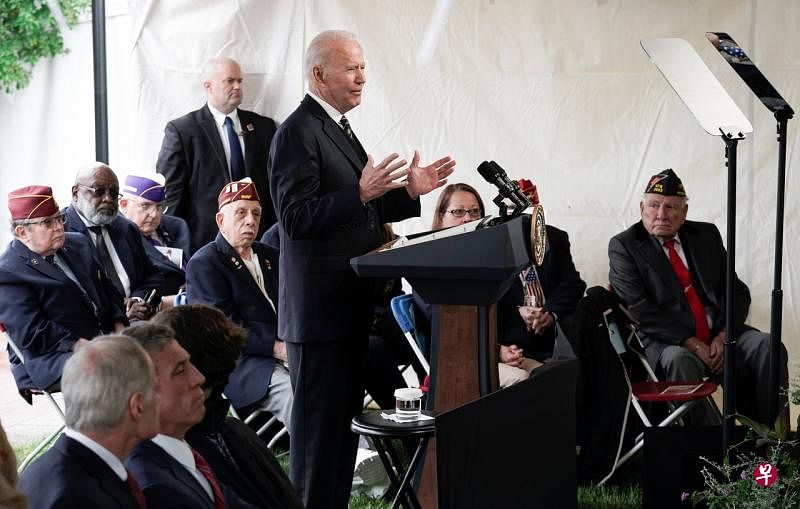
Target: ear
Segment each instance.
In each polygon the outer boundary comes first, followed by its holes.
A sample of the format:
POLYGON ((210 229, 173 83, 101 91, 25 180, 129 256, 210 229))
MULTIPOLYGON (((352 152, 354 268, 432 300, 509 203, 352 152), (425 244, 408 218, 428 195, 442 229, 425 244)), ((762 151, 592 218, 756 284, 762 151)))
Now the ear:
POLYGON ((314 66, 312 71, 315 81, 322 83, 324 80, 323 70, 322 66, 314 66))
POLYGON ((73 203, 77 202, 78 197, 78 193, 79 189, 78 185, 73 185, 71 189, 72 199, 73 203))
POLYGON ((27 230, 24 226, 20 225, 16 225, 14 228, 14 232, 15 236, 21 239, 23 239, 27 238, 27 230))
POLYGON ((216 223, 219 230, 222 231, 222 227, 224 222, 224 214, 221 212, 217 212, 215 216, 216 223))
POLYGON ((129 201, 128 199, 124 197, 120 197, 118 201, 119 205, 119 208, 124 210, 125 209, 127 208, 129 201))
POLYGON ((141 417, 144 412, 145 405, 144 402, 144 395, 140 392, 136 392, 129 397, 128 404, 128 411, 133 421, 138 421, 141 417))

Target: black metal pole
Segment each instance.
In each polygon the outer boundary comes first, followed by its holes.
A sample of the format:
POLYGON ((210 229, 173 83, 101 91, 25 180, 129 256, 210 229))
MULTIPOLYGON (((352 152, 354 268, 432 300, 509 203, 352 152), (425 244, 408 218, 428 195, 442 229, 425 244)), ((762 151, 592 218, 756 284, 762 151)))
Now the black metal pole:
POLYGON ((105 9, 104 0, 92 0, 93 63, 94 77, 95 138, 95 157, 97 161, 109 164, 108 136, 107 76, 106 69, 106 45, 105 22, 105 9))
POLYGON ((776 112, 778 142, 779 146, 776 211, 774 270, 774 280, 771 303, 770 342, 770 360, 768 406, 768 414, 770 422, 764 424, 772 425, 781 409, 779 407, 779 378, 781 359, 782 327, 782 301, 783 293, 781 288, 782 271, 783 229, 784 222, 786 143, 788 118, 780 112, 776 112))
POLYGON ((735 138, 731 135, 723 133, 723 138, 726 145, 726 163, 728 171, 727 196, 727 257, 725 326, 726 336, 724 347, 724 362, 723 385, 724 389, 723 406, 723 452, 726 458, 733 435, 736 408, 735 351, 736 340, 735 321, 735 304, 734 306, 736 276, 735 271, 736 227, 736 182, 737 144, 740 138, 735 138))

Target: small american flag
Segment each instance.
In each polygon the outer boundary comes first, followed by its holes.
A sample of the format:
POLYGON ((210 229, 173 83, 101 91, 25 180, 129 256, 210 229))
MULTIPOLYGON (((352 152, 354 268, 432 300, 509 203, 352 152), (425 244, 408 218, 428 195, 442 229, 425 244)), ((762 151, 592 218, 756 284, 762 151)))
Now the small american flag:
POLYGON ((535 267, 532 263, 529 267, 520 272, 519 276, 523 286, 524 302, 524 306, 541 307, 545 304, 545 300, 543 290, 535 267))

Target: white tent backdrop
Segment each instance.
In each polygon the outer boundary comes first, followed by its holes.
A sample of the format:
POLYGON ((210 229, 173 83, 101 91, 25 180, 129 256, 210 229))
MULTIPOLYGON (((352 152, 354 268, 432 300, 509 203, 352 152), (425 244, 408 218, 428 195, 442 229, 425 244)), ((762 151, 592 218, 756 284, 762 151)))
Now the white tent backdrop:
MULTIPOLYGON (((418 148, 425 162, 449 153, 459 161, 452 180, 475 184, 488 204, 495 193, 474 171, 480 161, 494 159, 514 178, 526 177, 537 183, 549 222, 569 231, 575 263, 590 286, 607 283, 607 239, 638 220, 638 202, 649 175, 670 166, 682 177, 691 198, 689 217, 716 222, 725 236, 726 184, 722 140, 705 134, 639 47, 640 38, 681 37, 692 45, 753 124, 755 132, 739 144, 737 272, 749 285, 753 296, 749 323, 768 330, 772 283, 777 154, 774 119, 704 38, 705 31, 725 31, 733 36, 791 105, 800 110, 800 3, 792 1, 721 0, 697 2, 655 1, 455 0, 431 58, 423 63, 416 56, 436 2, 417 0, 169 0, 107 0, 110 163, 121 177, 128 171, 153 169, 166 122, 204 104, 198 69, 206 59, 219 54, 239 59, 245 74, 245 107, 282 121, 303 96, 302 55, 305 45, 321 30, 336 28, 356 32, 367 57, 367 82, 363 104, 347 116, 368 151, 378 158, 395 151, 407 158, 418 148)), ((66 205, 77 166, 94 158, 91 25, 85 22, 65 36, 70 54, 38 64, 30 87, 0 98, 0 193, 31 183, 48 183, 56 189, 59 202, 66 205)), ((784 341, 796 360, 800 322, 796 307, 800 274, 794 254, 800 246, 800 223, 791 220, 798 215, 798 127, 790 121, 784 272, 784 341)), ((428 228, 436 195, 423 198, 423 217, 395 226, 402 233, 428 228)), ((8 210, 3 205, 0 219, 7 222, 8 210)), ((3 244, 11 238, 5 228, 3 244)))

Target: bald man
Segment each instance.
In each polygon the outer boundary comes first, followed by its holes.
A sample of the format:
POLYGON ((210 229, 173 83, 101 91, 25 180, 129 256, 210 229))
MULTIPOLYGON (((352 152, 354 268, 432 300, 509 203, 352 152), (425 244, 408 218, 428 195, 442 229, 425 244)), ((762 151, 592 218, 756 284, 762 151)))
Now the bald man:
POLYGON ((120 215, 118 202, 120 188, 118 178, 111 168, 100 162, 95 162, 79 169, 72 190, 72 204, 64 210, 64 230, 85 235, 91 241, 100 262, 113 286, 124 298, 127 318, 131 320, 147 320, 154 314, 163 292, 161 273, 147 256, 142 238, 136 225, 120 215))
POLYGON ((260 196, 263 215, 258 233, 259 237, 275 221, 272 203, 266 181, 266 167, 269 146, 276 129, 275 120, 239 108, 243 98, 243 75, 239 64, 230 58, 218 57, 207 62, 202 69, 202 84, 207 100, 203 107, 168 123, 156 165, 157 171, 166 177, 166 198, 167 214, 183 218, 188 224, 191 231, 191 252, 195 251, 215 239, 217 232, 215 217, 217 193, 226 183, 248 177, 252 179, 260 196))

